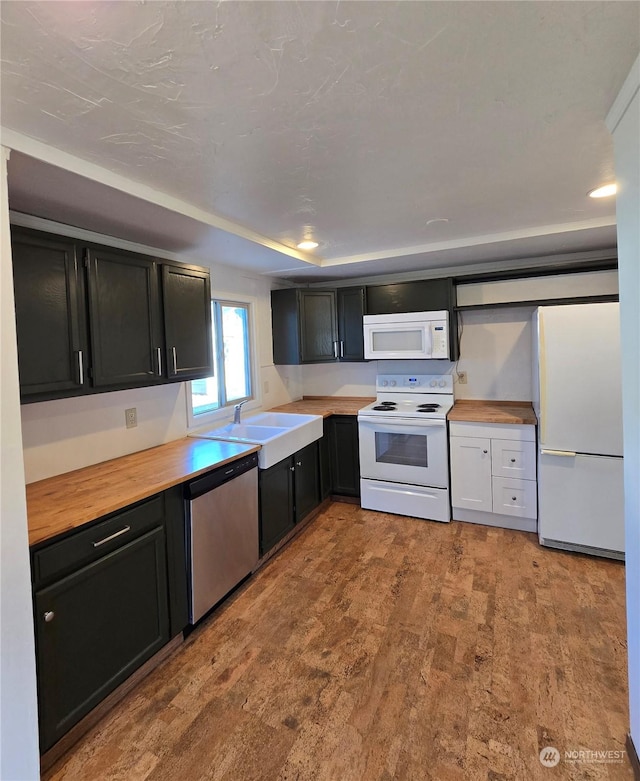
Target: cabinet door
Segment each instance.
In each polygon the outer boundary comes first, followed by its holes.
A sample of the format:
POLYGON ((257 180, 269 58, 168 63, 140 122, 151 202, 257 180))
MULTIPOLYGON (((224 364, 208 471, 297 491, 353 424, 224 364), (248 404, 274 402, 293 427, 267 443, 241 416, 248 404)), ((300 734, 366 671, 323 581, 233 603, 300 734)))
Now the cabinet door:
POLYGON ((261 557, 267 552, 294 527, 294 504, 293 481, 294 472, 293 457, 284 459, 266 470, 259 470, 260 550, 261 557))
POLYGON ((295 475, 294 479, 295 491, 295 519, 296 523, 300 521, 319 504, 320 498, 318 454, 318 442, 314 442, 294 454, 295 475))
POLYGON ((163 528, 158 527, 135 540, 35 594, 35 615, 41 748, 44 752, 106 696, 163 646, 169 639, 165 542, 163 528))
POLYGON ((90 328, 91 332, 93 384, 97 386, 131 386, 152 384, 160 379, 162 372, 161 359, 162 343, 156 262, 149 258, 115 251, 91 248, 88 252, 90 328))
POLYGON ((12 228, 12 248, 20 387, 23 398, 35 394, 66 395, 71 391, 81 391, 86 383, 85 317, 82 305, 83 292, 74 243, 70 240, 12 228))
POLYGON ((410 312, 448 310, 455 305, 455 294, 452 278, 421 280, 391 284, 367 286, 367 314, 388 314, 410 312))
POLYGON ((300 297, 299 301, 300 307, 299 311, 301 336, 301 362, 308 363, 333 361, 337 360, 338 354, 337 322, 336 315, 336 294, 334 290, 326 291, 306 291, 299 291, 300 297))
POLYGON ((487 512, 492 512, 491 444, 491 440, 483 438, 461 437, 451 437, 450 441, 451 459, 451 486, 452 506, 462 508, 487 512))
POLYGON ((335 415, 330 418, 331 422, 331 440, 330 444, 332 491, 336 495, 360 496, 359 442, 357 420, 356 416, 335 415))
POLYGON ((341 361, 364 361, 364 353, 363 322, 364 308, 364 287, 337 289, 337 306, 339 349, 339 357, 341 361))
POLYGON ((163 303, 166 346, 167 376, 171 378, 185 380, 209 377, 213 375, 213 354, 212 345, 210 276, 207 270, 170 265, 162 265, 163 303))

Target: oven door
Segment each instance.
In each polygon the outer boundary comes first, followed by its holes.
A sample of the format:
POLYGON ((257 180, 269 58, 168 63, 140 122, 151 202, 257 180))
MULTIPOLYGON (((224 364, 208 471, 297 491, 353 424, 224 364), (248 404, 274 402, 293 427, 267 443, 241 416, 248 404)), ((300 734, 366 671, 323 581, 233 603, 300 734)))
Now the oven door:
POLYGON ((448 454, 446 424, 446 420, 401 420, 390 418, 378 417, 374 419, 359 419, 359 444, 361 477, 366 478, 415 485, 448 488, 448 454))

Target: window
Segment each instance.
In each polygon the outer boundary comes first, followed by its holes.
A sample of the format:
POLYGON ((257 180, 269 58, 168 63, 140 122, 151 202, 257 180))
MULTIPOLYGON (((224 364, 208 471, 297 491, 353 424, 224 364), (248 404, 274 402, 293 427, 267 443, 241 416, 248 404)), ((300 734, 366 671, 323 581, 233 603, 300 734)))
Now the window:
POLYGON ((216 410, 253 398, 250 311, 250 303, 218 300, 212 300, 212 320, 214 363, 214 375, 209 378, 191 381, 191 408, 190 423, 200 423, 203 416, 216 410))

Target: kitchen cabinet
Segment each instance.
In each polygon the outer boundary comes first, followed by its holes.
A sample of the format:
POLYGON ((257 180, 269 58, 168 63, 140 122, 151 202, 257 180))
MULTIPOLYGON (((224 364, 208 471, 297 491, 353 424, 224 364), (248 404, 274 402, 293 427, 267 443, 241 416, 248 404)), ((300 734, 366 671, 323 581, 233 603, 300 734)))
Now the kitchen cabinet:
POLYGON ((72 240, 56 236, 51 236, 13 227, 11 233, 18 351, 21 395, 26 396, 34 394, 60 394, 71 395, 82 392, 89 382, 85 368, 87 359, 83 280, 76 245, 72 240))
POLYGON ((211 293, 209 272, 200 268, 166 263, 162 267, 162 287, 165 334, 167 375, 172 379, 187 380, 206 377, 213 375, 213 358, 211 316, 211 293))
POLYGON ((362 316, 364 308, 364 287, 338 290, 294 289, 273 290, 271 294, 274 361, 276 365, 363 360, 363 345, 362 316))
POLYGON ((451 491, 453 520, 459 520, 531 531, 536 531, 537 507, 535 426, 525 425, 460 422, 451 421, 450 426, 451 491))
POLYGON ((365 291, 363 287, 337 288, 337 311, 339 354, 339 360, 346 362, 364 361, 363 319, 365 299, 365 291))
POLYGON ((320 483, 318 459, 318 442, 316 441, 267 469, 259 470, 260 553, 261 557, 270 550, 320 503, 320 483))
POLYGON ((151 258, 147 256, 12 226, 12 248, 21 394, 22 402, 29 402, 211 376, 213 367, 209 270, 198 267, 151 258))
POLYGON ((161 357, 163 345, 158 285, 158 267, 156 261, 147 257, 108 249, 91 247, 85 251, 88 276, 89 310, 91 338, 91 376, 94 387, 148 385, 163 378, 161 357))
POLYGON ((75 724, 130 675, 169 641, 171 633, 169 605, 164 495, 160 494, 81 529, 62 540, 44 545, 32 551, 32 569, 34 581, 34 604, 41 750, 46 751, 75 724))
POLYGON ((331 494, 338 495, 360 497, 359 439, 357 417, 350 415, 333 415, 328 419, 330 423, 329 436, 329 446, 331 477, 331 494))

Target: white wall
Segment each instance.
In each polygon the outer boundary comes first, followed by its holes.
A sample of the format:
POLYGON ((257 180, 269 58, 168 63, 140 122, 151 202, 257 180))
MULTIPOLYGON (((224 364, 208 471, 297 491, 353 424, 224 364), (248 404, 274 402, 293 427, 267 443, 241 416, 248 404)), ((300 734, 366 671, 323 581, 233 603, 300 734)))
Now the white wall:
MULTIPOLYGON (((21 409, 25 469, 27 483, 161 444, 187 435, 186 383, 105 393, 24 405, 21 409), (138 427, 126 430, 124 410, 131 407, 137 408, 138 427)), ((270 290, 279 284, 269 278, 210 263, 213 296, 237 296, 251 299, 254 305, 255 327, 259 366, 256 387, 260 405, 265 409, 303 396, 300 367, 274 367, 272 354, 270 290)), ((31 226, 46 230, 56 225, 43 220, 31 220, 31 226)), ((149 254, 163 254, 148 247, 149 254)))
POLYGON ((613 131, 616 175, 619 189, 616 207, 617 217, 623 368, 623 416, 624 440, 626 574, 630 731, 636 750, 640 751, 640 411, 640 92, 640 55, 607 118, 608 127, 613 131))
POLYGON ((0 778, 7 781, 32 781, 39 778, 39 768, 34 641, 25 495, 19 408, 19 392, 6 171, 7 150, 2 147, 0 163, 0 362, 0 778))

